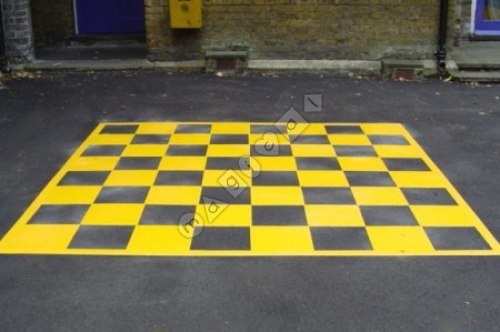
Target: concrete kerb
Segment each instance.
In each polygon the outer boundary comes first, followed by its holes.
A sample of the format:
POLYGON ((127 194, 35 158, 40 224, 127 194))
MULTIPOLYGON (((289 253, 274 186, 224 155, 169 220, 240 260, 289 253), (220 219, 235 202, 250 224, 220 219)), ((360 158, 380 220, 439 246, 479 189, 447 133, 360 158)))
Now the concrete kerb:
MULTIPOLYGON (((368 76, 385 78, 389 78, 392 71, 397 68, 412 68, 426 76, 431 76, 435 71, 435 61, 431 60, 422 60, 408 61, 385 59, 383 60, 370 61, 360 60, 249 60, 245 70, 254 71, 267 71, 279 73, 284 72, 306 72, 330 74, 336 76, 368 76)), ((13 69, 22 69, 32 71, 46 70, 79 71, 96 71, 137 70, 152 70, 157 69, 202 71, 205 67, 205 60, 181 61, 152 61, 145 59, 129 59, 127 60, 63 60, 59 61, 37 60, 13 69)))

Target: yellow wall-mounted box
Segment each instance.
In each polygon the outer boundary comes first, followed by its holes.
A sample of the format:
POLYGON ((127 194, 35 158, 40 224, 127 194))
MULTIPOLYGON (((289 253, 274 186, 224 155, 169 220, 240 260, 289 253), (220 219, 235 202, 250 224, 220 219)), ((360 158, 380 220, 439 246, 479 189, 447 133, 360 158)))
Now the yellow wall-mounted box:
POLYGON ((179 28, 183 29, 196 28, 201 28, 202 24, 201 15, 201 0, 170 0, 170 22, 171 28, 179 28))

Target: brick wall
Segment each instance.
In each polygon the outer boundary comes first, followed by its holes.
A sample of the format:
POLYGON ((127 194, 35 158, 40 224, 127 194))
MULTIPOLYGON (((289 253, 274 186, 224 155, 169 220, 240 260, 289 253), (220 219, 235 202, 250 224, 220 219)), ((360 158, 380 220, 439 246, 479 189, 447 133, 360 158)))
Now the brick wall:
POLYGON ((29 0, 1 0, 2 11, 3 15, 5 45, 6 56, 10 63, 21 63, 31 61, 34 57, 33 40, 31 26, 31 21, 29 4, 29 0))
MULTIPOLYGON (((436 48, 439 12, 439 0, 203 0, 203 29, 190 31, 175 30, 169 29, 169 12, 167 0, 146 0, 146 14, 147 38, 152 58, 157 59, 199 59, 205 49, 224 49, 248 47, 250 51, 250 58, 257 59, 273 58, 280 59, 365 59, 398 58, 411 59, 432 58, 436 48)), ((451 1, 453 5, 450 15, 450 33, 454 32, 455 2, 451 1)))
MULTIPOLYGON (((439 18, 439 0, 203 0, 203 28, 199 30, 173 30, 169 28, 169 13, 168 0, 145 0, 147 37, 151 59, 178 60, 201 59, 205 50, 249 49, 250 59, 362 59, 371 60, 387 58, 412 59, 432 59, 435 51, 439 18)), ((57 42, 72 34, 74 29, 72 0, 31 0, 34 30, 37 45, 45 45, 57 42)), ((29 27, 30 19, 29 0, 0 0, 3 4, 8 46, 12 57, 17 57, 19 61, 33 58, 33 41, 29 27)), ((464 23, 458 20, 468 10, 466 6, 471 0, 450 0, 450 45, 463 30, 464 23)))
POLYGON ((74 34, 73 0, 31 0, 32 20, 35 44, 37 47, 53 45, 63 41, 68 37, 74 34))

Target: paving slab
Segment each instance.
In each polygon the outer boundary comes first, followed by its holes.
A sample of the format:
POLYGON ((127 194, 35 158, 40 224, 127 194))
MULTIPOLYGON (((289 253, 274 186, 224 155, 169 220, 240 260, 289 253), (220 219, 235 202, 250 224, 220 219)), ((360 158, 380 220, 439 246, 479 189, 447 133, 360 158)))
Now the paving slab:
POLYGON ((500 69, 500 42, 496 41, 462 41, 459 47, 453 50, 450 54, 451 59, 455 61, 461 70, 474 69, 481 69, 496 70, 500 69))

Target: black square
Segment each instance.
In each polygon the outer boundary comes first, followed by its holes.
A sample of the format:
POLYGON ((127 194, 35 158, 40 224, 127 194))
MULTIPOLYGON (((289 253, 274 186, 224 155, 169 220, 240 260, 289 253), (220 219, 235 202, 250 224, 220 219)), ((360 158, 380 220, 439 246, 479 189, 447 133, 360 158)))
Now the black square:
MULTIPOLYGON (((250 250, 250 231, 249 227, 203 227, 200 234, 193 238, 191 244, 190 250, 250 250)), ((195 229, 194 234, 197 234, 198 230, 195 229)))
POLYGON ((248 135, 242 134, 212 134, 211 137, 210 144, 248 144, 249 140, 248 135))
POLYGON ((330 144, 330 142, 327 136, 325 135, 290 135, 290 142, 294 144, 330 144))
POLYGON ((312 238, 315 250, 373 250, 365 228, 361 227, 311 227, 312 238))
POLYGON ((378 155, 372 146, 359 146, 339 145, 335 145, 334 148, 336 152, 337 156, 354 157, 374 157, 378 155))
POLYGON ((167 155, 172 156, 206 156, 207 152, 207 145, 170 145, 167 152, 167 155))
POLYGON ((249 170, 250 166, 249 157, 208 157, 206 167, 207 170, 239 170, 237 169, 245 170, 249 170))
POLYGON ((115 169, 120 170, 156 170, 160 164, 161 158, 159 157, 122 157, 119 161, 115 168, 115 169))
POLYGON ((277 134, 281 133, 285 133, 287 132, 286 127, 285 125, 269 125, 261 124, 263 125, 255 124, 251 126, 251 132, 252 134, 263 133, 261 134, 269 133, 273 133, 277 134))
POLYGON ((325 127, 328 134, 363 134, 363 131, 359 125, 326 125, 325 127))
POLYGON ((102 129, 100 133, 103 134, 134 134, 138 128, 138 125, 114 125, 110 124, 108 125, 107 125, 102 129))
POLYGON ((102 188, 95 202, 96 203, 144 203, 149 191, 149 187, 138 187, 126 186, 120 187, 106 187, 102 188))
POLYGON ((87 147, 87 148, 82 154, 81 156, 96 157, 116 156, 120 156, 125 148, 125 145, 91 145, 87 147))
POLYGON ((409 207, 405 206, 361 206, 361 212, 363 216, 365 224, 369 226, 379 226, 402 225, 419 225, 409 207))
POLYGON ((307 225, 305 213, 304 206, 252 206, 252 224, 255 226, 288 226, 307 225))
POLYGON ((477 230, 473 227, 424 227, 425 230, 433 246, 437 250, 487 250, 491 249, 490 247, 477 230))
POLYGON ((298 170, 340 170, 340 166, 338 161, 336 158, 328 157, 296 157, 296 159, 298 170))
POLYGON ((89 185, 87 186, 96 185, 103 185, 107 178, 110 173, 109 171, 68 171, 64 176, 58 184, 59 186, 72 185, 80 186, 89 185))
POLYGON ((312 187, 304 187, 302 188, 304 199, 306 204, 356 204, 350 188, 334 188, 312 187))
POLYGON ((346 171, 345 174, 347 178, 350 185, 353 186, 395 186, 395 184, 388 172, 379 172, 357 171, 346 171))
POLYGON ((28 224, 79 224, 90 206, 91 205, 42 205, 33 216, 30 220, 28 224))
POLYGON ((200 204, 204 204, 206 200, 207 201, 211 201, 215 200, 221 202, 225 204, 250 204, 250 188, 248 187, 243 188, 219 187, 203 187, 200 200, 200 204))
POLYGON ((409 145, 409 143, 404 136, 398 135, 370 135, 368 136, 372 144, 385 145, 409 145))
POLYGON ((142 135, 136 135, 132 141, 131 144, 165 144, 169 143, 170 135, 156 135, 144 134, 142 135))
POLYGON ((262 144, 251 145, 251 156, 292 156, 292 152, 289 144, 283 144, 269 143, 260 145, 262 144))
POLYGON ((178 125, 177 125, 175 133, 210 133, 211 129, 211 125, 205 124, 180 124, 178 125))
POLYGON ((299 184, 297 173, 292 171, 262 171, 256 175, 252 179, 252 184, 256 186, 298 186, 299 184))
POLYGON ((139 223, 143 225, 179 225, 182 216, 188 214, 194 214, 196 206, 186 205, 146 205, 143 212, 139 223))
POLYGON ((430 170, 426 163, 422 159, 418 158, 382 158, 387 167, 391 171, 428 171, 430 170))
POLYGON ((126 249, 134 228, 133 226, 80 226, 77 232, 69 245, 68 249, 126 249))
POLYGON ((197 185, 201 185, 203 175, 203 171, 160 171, 157 176, 155 181, 155 185, 187 185, 192 186, 197 185))
POLYGON ((440 188, 401 188, 402 191, 408 201, 410 205, 455 205, 457 204, 451 196, 446 189, 440 188))

